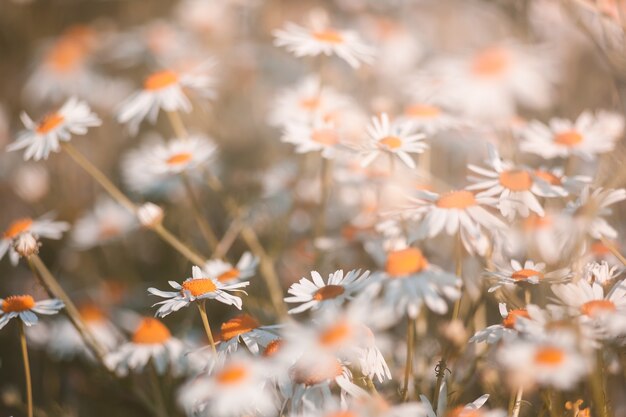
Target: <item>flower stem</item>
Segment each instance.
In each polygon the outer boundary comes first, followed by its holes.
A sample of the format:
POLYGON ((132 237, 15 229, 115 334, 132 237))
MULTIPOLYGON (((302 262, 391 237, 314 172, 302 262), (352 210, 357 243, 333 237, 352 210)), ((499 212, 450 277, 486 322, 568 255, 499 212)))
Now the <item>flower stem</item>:
POLYGON ((594 370, 590 376, 590 387, 592 392, 593 404, 595 411, 594 415, 598 417, 609 417, 609 414, 604 379, 604 368, 602 355, 602 351, 598 350, 596 354, 596 365, 594 370))
POLYGON ((626 266, 626 259, 612 243, 605 238, 603 236, 601 239, 602 242, 606 247, 622 264, 626 266))
POLYGON ((314 237, 319 237, 324 235, 326 231, 326 218, 330 194, 330 190, 332 183, 332 161, 322 157, 322 164, 320 172, 321 192, 320 199, 320 203, 317 220, 314 232, 314 237))
POLYGON ((172 111, 167 111, 166 113, 171 124, 175 134, 179 139, 183 139, 188 137, 188 133, 185 127, 181 117, 177 110, 172 111))
POLYGON ((217 353, 214 340, 206 311, 205 301, 201 299, 197 304, 202 320, 205 331, 210 343, 213 353, 217 356, 217 353))
POLYGON ((188 177, 185 173, 181 173, 181 178, 191 205, 192 212, 203 236, 210 250, 214 252, 219 242, 218 238, 205 218, 201 215, 201 207, 192 185, 188 177))
POLYGON ((402 402, 407 401, 409 396, 409 382, 412 372, 412 368, 413 348, 414 340, 415 318, 409 318, 407 325, 407 339, 406 362, 404 378, 404 383, 402 391, 402 402))
POLYGON ((27 347, 27 343, 24 329, 24 325, 22 321, 18 319, 19 325, 20 340, 23 359, 24 367, 27 401, 27 409, 28 417, 33 417, 33 408, 32 387, 29 358, 27 347))
POLYGON ((523 387, 520 387, 517 391, 515 395, 515 397, 513 405, 511 412, 511 417, 518 417, 520 412, 523 393, 523 387))
POLYGON ((151 368, 150 377, 150 381, 152 389, 152 392, 156 406, 154 407, 154 411, 157 417, 168 417, 168 414, 163 395, 159 381, 159 376, 157 372, 156 367, 151 359, 150 368, 151 368))

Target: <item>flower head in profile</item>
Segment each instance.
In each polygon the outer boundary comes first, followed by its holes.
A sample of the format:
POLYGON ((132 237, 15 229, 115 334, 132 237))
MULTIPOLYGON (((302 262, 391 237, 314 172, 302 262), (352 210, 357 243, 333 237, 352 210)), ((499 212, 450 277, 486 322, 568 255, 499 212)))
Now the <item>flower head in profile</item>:
POLYGON ((51 152, 60 152, 60 142, 69 142, 73 135, 85 135, 90 127, 100 126, 101 121, 96 114, 92 112, 88 105, 74 97, 68 100, 57 110, 49 113, 36 123, 24 112, 20 115, 26 130, 19 133, 16 141, 7 146, 7 151, 26 149, 24 153, 24 160, 35 159, 33 160, 47 159, 51 152))
POLYGON ((591 186, 586 186, 576 200, 568 203, 564 211, 565 214, 571 215, 575 223, 569 231, 572 236, 581 235, 587 235, 595 239, 616 239, 618 235, 617 231, 603 218, 612 214, 612 210, 610 206, 619 202, 626 200, 626 189, 605 189, 601 187, 592 190, 591 186))
POLYGON ((204 266, 204 270, 209 276, 216 277, 217 280, 224 284, 231 284, 244 281, 254 276, 260 259, 249 252, 245 252, 235 266, 227 262, 217 259, 213 259, 206 262, 204 266))
POLYGON ((113 241, 122 237, 138 225, 138 221, 130 211, 109 197, 101 197, 96 202, 93 209, 79 218, 76 222, 73 229, 71 237, 74 245, 79 248, 85 250, 109 242, 113 241))
POLYGON ((53 315, 58 313, 64 306, 63 301, 56 299, 52 299, 37 301, 30 295, 26 294, 24 295, 13 295, 0 300, 0 329, 6 326, 11 319, 15 318, 19 318, 24 325, 30 327, 38 322, 37 314, 46 315, 53 315))
POLYGON ((469 343, 478 343, 485 342, 489 344, 494 344, 503 340, 507 341, 517 337, 518 333, 516 326, 519 318, 530 318, 530 311, 525 308, 513 309, 507 309, 506 303, 499 303, 499 311, 502 318, 502 323, 491 325, 478 331, 469 339, 469 343))
POLYGON ((553 284, 565 282, 571 278, 572 274, 569 268, 564 268, 548 272, 546 272, 546 265, 543 263, 536 263, 530 260, 525 261, 523 265, 515 259, 510 261, 510 266, 500 266, 494 271, 489 271, 488 276, 496 281, 489 289, 490 293, 504 286, 511 288, 517 286, 526 284, 535 285, 542 283, 546 283, 553 284))
POLYGON ((316 56, 323 54, 327 56, 336 55, 346 61, 351 67, 356 69, 360 67, 362 63, 373 63, 374 49, 362 42, 358 34, 352 31, 335 29, 322 24, 315 24, 308 28, 289 22, 283 28, 273 31, 275 45, 281 47, 286 47, 286 49, 297 57, 310 56, 316 56))
POLYGON ((190 92, 201 98, 210 99, 214 97, 215 93, 213 89, 214 81, 207 71, 213 66, 213 61, 208 61, 189 71, 179 71, 168 69, 157 71, 150 74, 144 79, 142 88, 131 95, 120 105, 117 115, 117 120, 121 123, 127 123, 131 134, 136 134, 142 121, 146 118, 154 125, 160 110, 167 112, 174 112, 181 111, 187 113, 191 112, 192 106, 188 96, 190 92))
POLYGON ((281 139, 282 142, 289 143, 295 145, 295 153, 320 152, 322 157, 329 159, 333 159, 337 153, 337 149, 340 144, 341 138, 341 133, 334 123, 326 122, 317 119, 311 122, 293 122, 286 124, 281 139))
POLYGON ((311 280, 302 277, 299 282, 294 284, 289 288, 288 292, 291 296, 285 298, 285 302, 290 303, 301 303, 300 305, 289 310, 289 314, 296 314, 311 309, 315 310, 333 305, 337 306, 342 304, 349 299, 367 283, 367 279, 369 275, 369 270, 361 274, 361 270, 351 270, 344 276, 343 270, 337 270, 329 275, 326 283, 317 271, 311 271, 311 280))
POLYGON ((156 313, 157 317, 164 317, 187 306, 193 302, 214 299, 227 305, 233 305, 240 310, 242 306, 242 301, 240 297, 232 295, 231 292, 246 292, 241 289, 249 285, 249 281, 239 282, 229 284, 221 282, 217 277, 213 277, 206 271, 195 265, 192 269, 192 277, 187 279, 181 284, 174 281, 169 281, 170 286, 178 291, 162 291, 155 288, 149 288, 148 292, 159 297, 167 299, 153 305, 160 306, 156 313))
POLYGON ((223 323, 221 326, 219 337, 218 352, 222 353, 231 354, 239 350, 241 342, 253 355, 258 355, 262 353, 272 341, 279 340, 278 330, 282 325, 272 325, 264 326, 254 317, 248 314, 241 314, 223 323))
POLYGON ((67 222, 59 221, 54 221, 51 215, 47 214, 37 219, 26 217, 15 220, 7 226, 0 238, 0 260, 8 253, 12 264, 17 265, 19 258, 19 253, 14 249, 14 244, 20 236, 27 233, 35 236, 39 238, 55 239, 56 240, 60 239, 65 231, 69 230, 70 226, 67 222))
POLYGON ((363 158, 361 162, 362 166, 367 166, 379 156, 386 153, 393 157, 397 157, 406 165, 410 168, 415 168, 415 162, 409 154, 414 153, 421 153, 428 148, 427 144, 423 142, 424 135, 416 132, 413 124, 405 121, 397 121, 391 122, 387 114, 383 113, 380 117, 373 117, 371 123, 367 128, 368 138, 363 150, 362 149, 363 158))

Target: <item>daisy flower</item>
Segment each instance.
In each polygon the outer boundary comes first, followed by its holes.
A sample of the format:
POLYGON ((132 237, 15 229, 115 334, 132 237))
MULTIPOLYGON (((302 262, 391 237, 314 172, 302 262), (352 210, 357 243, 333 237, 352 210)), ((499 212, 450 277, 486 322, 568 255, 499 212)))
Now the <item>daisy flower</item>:
POLYGON ((624 272, 623 268, 621 266, 611 265, 605 261, 600 262, 602 263, 591 262, 585 265, 583 276, 586 281, 590 284, 598 283, 602 286, 607 285, 624 272))
POLYGON ((297 57, 310 56, 316 56, 323 54, 327 56, 336 55, 346 61, 352 68, 356 69, 360 67, 362 63, 373 63, 374 49, 362 42, 359 36, 355 32, 346 30, 340 30, 317 24, 311 28, 307 28, 290 22, 288 22, 283 29, 274 30, 272 34, 275 37, 274 44, 279 47, 286 47, 286 49, 297 57))
POLYGON ((147 141, 138 148, 128 152, 123 159, 122 166, 122 174, 127 187, 133 191, 141 193, 147 193, 163 186, 164 182, 173 179, 181 174, 205 167, 215 154, 217 147, 209 138, 201 135, 193 135, 183 139, 172 139, 167 142, 151 139, 147 141))
POLYGON ((496 281, 489 289, 488 292, 493 292, 502 287, 506 287, 511 288, 517 285, 528 284, 536 285, 542 283, 548 283, 553 284, 563 282, 569 280, 572 274, 569 268, 564 268, 548 272, 545 271, 546 267, 545 263, 536 263, 529 260, 525 261, 523 265, 513 258, 510 262, 510 267, 506 266, 500 266, 494 271, 487 271, 487 276, 496 281))
POLYGON ((566 158, 573 155, 580 157, 586 160, 593 160, 597 155, 612 151, 624 130, 624 118, 619 114, 601 111, 594 114, 588 111, 583 113, 574 122, 558 118, 551 119, 548 125, 537 121, 533 121, 523 128, 519 130, 518 134, 522 140, 520 147, 522 151, 535 154, 547 159, 559 157, 566 158))
POLYGON ((295 153, 321 152, 322 157, 329 159, 333 159, 336 155, 337 148, 340 143, 341 138, 340 133, 334 123, 317 120, 311 122, 295 122, 287 123, 282 134, 281 141, 295 145, 295 153))
POLYGON ((540 185, 543 190, 553 188, 560 196, 563 192, 569 195, 572 194, 579 194, 585 186, 591 184, 592 178, 585 175, 577 175, 569 176, 564 174, 564 168, 556 166, 551 168, 541 167, 533 170, 532 172, 533 180, 540 185))
POLYGON ((506 412, 499 410, 486 410, 482 408, 489 398, 489 394, 484 394, 472 402, 465 405, 462 405, 449 410, 447 408, 447 383, 444 381, 441 386, 438 399, 439 399, 435 409, 428 398, 424 395, 420 395, 421 402, 425 408, 425 417, 506 417, 506 412))
POLYGON ((191 112, 192 106, 187 94, 190 92, 202 98, 209 99, 216 97, 213 89, 214 79, 206 73, 213 66, 213 62, 209 61, 190 71, 177 71, 169 69, 161 70, 148 75, 144 80, 142 89, 129 96, 120 106, 117 115, 117 120, 121 123, 127 123, 130 131, 133 135, 137 133, 141 122, 146 118, 154 125, 160 110, 167 112, 181 111, 187 113, 191 112))
POLYGON ((262 326, 257 319, 247 314, 242 314, 227 321, 222 324, 219 338, 220 342, 217 347, 218 352, 223 353, 231 354, 237 351, 241 341, 251 353, 258 355, 273 341, 279 339, 277 332, 281 325, 262 326))
POLYGON ((367 143, 362 151, 363 157, 361 163, 363 167, 367 166, 381 154, 386 153, 392 156, 396 156, 405 164, 410 168, 415 168, 416 166, 414 161, 409 154, 412 153, 422 153, 429 146, 422 141, 426 136, 420 133, 416 133, 413 124, 400 121, 395 121, 391 123, 387 114, 383 112, 380 117, 373 117, 370 125, 366 128, 368 135, 367 143))
POLYGON ((158 374, 164 374, 169 367, 173 374, 177 376, 184 367, 185 348, 182 342, 172 336, 169 330, 163 323, 156 319, 147 317, 141 319, 133 333, 131 341, 124 344, 115 351, 108 354, 105 358, 106 365, 120 376, 126 376, 129 370, 140 373, 151 360, 158 374))
POLYGON ((597 282, 590 283, 585 280, 580 280, 575 283, 551 286, 551 288, 558 301, 568 309, 571 315, 578 317, 584 322, 588 322, 597 327, 609 338, 615 338, 626 334, 626 282, 622 280, 614 284, 611 290, 606 294, 603 286, 597 282))
POLYGON ((510 162, 501 160, 498 152, 493 146, 489 146, 489 157, 487 163, 491 169, 486 169, 470 164, 468 169, 485 178, 471 176, 467 179, 475 183, 466 189, 474 191, 483 190, 477 195, 489 197, 498 197, 498 206, 502 215, 512 221, 517 212, 524 217, 528 216, 530 210, 541 216, 545 215, 544 210, 536 197, 551 197, 564 196, 568 194, 560 187, 556 187, 545 181, 536 181, 531 171, 522 167, 516 167, 510 162))
POLYGON ((489 344, 493 344, 498 342, 501 340, 507 341, 517 337, 518 332, 515 326, 519 317, 530 318, 528 309, 518 309, 508 310, 505 303, 499 303, 499 311, 503 321, 499 324, 491 325, 484 329, 477 331, 469 340, 470 343, 476 343, 485 342, 489 344))
POLYGON ((433 135, 440 132, 454 129, 461 126, 462 122, 457 118, 453 116, 441 106, 424 100, 420 101, 413 101, 404 108, 404 113, 399 119, 412 125, 414 129, 429 135, 433 135))
POLYGON ((254 276, 257 267, 259 263, 258 257, 254 256, 249 252, 245 252, 235 266, 234 266, 227 262, 215 259, 207 261, 204 266, 204 270, 209 276, 214 277, 223 284, 231 284, 243 281, 254 276))
POLYGON ((137 223, 136 217, 124 207, 108 197, 103 197, 98 199, 92 211, 84 215, 75 222, 71 237, 74 245, 80 249, 86 250, 121 237, 136 227, 137 223))
POLYGON ((277 411, 276 397, 265 383, 272 371, 265 362, 240 356, 236 356, 223 365, 209 374, 198 377, 184 385, 180 391, 178 401, 190 415, 202 415, 222 417, 235 417, 245 415, 274 415, 277 411))
POLYGON ((242 304, 242 299, 229 293, 232 292, 246 292, 240 289, 249 285, 248 281, 231 284, 224 283, 213 277, 206 271, 197 266, 192 266, 192 277, 187 279, 181 284, 174 281, 169 281, 170 286, 178 291, 162 291, 155 288, 149 288, 148 292, 159 297, 165 298, 166 300, 155 303, 154 306, 160 306, 156 313, 157 317, 164 317, 187 306, 191 303, 199 300, 214 299, 227 305, 232 305, 241 310, 242 304))
POLYGON ((62 233, 67 231, 70 227, 67 222, 57 221, 52 220, 52 215, 47 214, 37 219, 33 219, 29 217, 20 218, 9 224, 0 237, 0 260, 8 253, 11 262, 15 267, 19 260, 19 255, 13 247, 15 242, 18 237, 25 233, 29 233, 39 238, 44 238, 57 240, 62 237, 62 233))
POLYGON ((577 227, 571 227, 570 232, 574 234, 584 233, 595 239, 616 239, 618 235, 617 231, 603 218, 612 214, 611 205, 626 200, 626 189, 605 189, 601 187, 594 189, 593 192, 589 186, 584 188, 577 200, 573 202, 569 202, 563 213, 573 216, 575 222, 577 227))
POLYGON ((318 271, 311 271, 311 280, 302 277, 299 282, 292 284, 288 291, 291 296, 284 299, 286 303, 303 303, 298 306, 289 310, 289 314, 295 314, 303 312, 310 309, 315 310, 325 307, 334 306, 339 306, 349 299, 367 283, 367 279, 369 275, 369 270, 361 274, 361 270, 351 270, 344 276, 343 270, 338 270, 329 275, 326 284, 318 271))
POLYGON ((38 322, 37 314, 48 315, 53 315, 59 312, 64 306, 63 301, 56 299, 52 299, 37 301, 30 295, 14 295, 0 300, 0 329, 6 326, 11 319, 15 318, 19 318, 23 324, 30 327, 38 322))
POLYGON ((489 244, 483 229, 493 231, 506 229, 506 225, 497 217, 486 210, 484 206, 496 206, 497 200, 491 197, 479 196, 466 189, 460 189, 441 194, 418 189, 416 198, 410 198, 411 206, 402 212, 417 221, 417 228, 413 234, 415 239, 419 240, 433 237, 443 232, 450 236, 459 233, 465 249, 472 255, 475 251, 484 256, 489 244))
POLYGON ((24 160, 35 159, 33 160, 47 159, 51 151, 59 152, 61 141, 69 142, 72 135, 85 135, 90 127, 100 126, 101 120, 90 109, 86 103, 72 97, 64 103, 61 108, 48 114, 36 123, 23 111, 20 118, 26 129, 18 134, 17 140, 7 146, 7 151, 14 151, 26 148, 24 155, 24 160))
POLYGON ((501 346, 496 356, 497 360, 508 372, 510 385, 517 387, 521 386, 529 388, 535 385, 551 386, 561 390, 566 390, 575 386, 581 378, 590 371, 589 360, 577 350, 575 337, 568 333, 559 333, 543 341, 514 340, 501 346))

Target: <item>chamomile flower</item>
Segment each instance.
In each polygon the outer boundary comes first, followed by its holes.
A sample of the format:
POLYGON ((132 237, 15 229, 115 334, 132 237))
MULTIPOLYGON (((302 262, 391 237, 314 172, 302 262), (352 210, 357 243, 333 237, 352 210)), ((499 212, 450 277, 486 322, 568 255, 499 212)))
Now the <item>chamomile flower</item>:
POLYGON ((272 31, 275 38, 274 44, 279 47, 286 47, 286 49, 297 57, 310 56, 316 56, 323 54, 327 56, 336 55, 346 61, 352 68, 356 69, 360 67, 362 63, 373 63, 374 49, 362 42, 357 33, 347 30, 340 30, 318 24, 313 25, 313 27, 308 28, 289 22, 288 22, 283 29, 272 31))
POLYGON ((497 353, 497 360, 506 370, 508 374, 510 385, 516 387, 523 386, 527 388, 537 385, 554 387, 563 390, 569 389, 576 385, 581 378, 589 372, 590 368, 588 359, 577 349, 575 338, 570 333, 560 333, 542 341, 522 340, 516 340, 502 345, 497 353))
POLYGON ((482 254, 486 253, 489 243, 483 228, 492 232, 506 229, 506 225, 497 217, 489 212, 485 207, 496 206, 497 200, 491 197, 479 196, 466 189, 461 189, 442 194, 421 190, 417 190, 417 197, 410 199, 411 206, 403 210, 403 214, 416 222, 417 227, 413 234, 414 239, 420 240, 436 236, 443 232, 451 236, 459 233, 465 249, 471 254, 475 252, 482 254))
POLYGON ((484 394, 472 402, 467 404, 456 407, 452 409, 448 409, 447 396, 447 383, 444 381, 441 386, 439 394, 439 400, 435 409, 428 398, 424 395, 420 395, 421 402, 425 408, 425 416, 428 417, 506 417, 506 412, 499 410, 486 410, 482 408, 489 398, 489 394, 484 394))
POLYGON ((84 250, 106 243, 119 238, 123 236, 137 226, 137 221, 132 213, 118 203, 107 197, 98 199, 92 211, 84 215, 76 221, 72 233, 72 240, 75 246, 84 250))
POLYGON ((367 126, 368 139, 362 151, 362 166, 367 166, 379 156, 386 153, 392 156, 396 156, 405 164, 410 168, 415 168, 415 162, 409 154, 414 153, 422 153, 429 146, 422 140, 426 137, 420 133, 416 133, 414 126, 411 123, 399 121, 390 122, 388 115, 384 113, 379 117, 373 117, 371 124, 367 126))
POLYGON ((185 346, 181 341, 171 335, 170 331, 163 323, 156 319, 147 317, 141 319, 133 332, 131 340, 105 356, 105 362, 107 366, 121 376, 126 376, 130 371, 138 373, 142 372, 150 361, 154 364, 157 373, 162 374, 169 368, 174 375, 178 375, 184 368, 185 353, 185 346))
POLYGON ((227 262, 217 259, 210 260, 205 263, 204 268, 208 275, 214 277, 219 281, 225 284, 229 283, 230 284, 240 282, 253 277, 256 272, 256 269, 260 260, 249 252, 245 252, 235 266, 234 266, 227 262))
POLYGON ((601 187, 597 188, 592 191, 591 187, 587 186, 582 191, 576 201, 568 203, 564 212, 572 216, 577 226, 570 229, 571 233, 575 235, 583 234, 588 235, 595 239, 616 239, 618 235, 617 231, 603 218, 612 214, 612 210, 609 206, 622 201, 626 200, 626 189, 605 189, 601 187))
POLYGON ((215 154, 217 147, 209 138, 201 135, 194 135, 182 139, 176 138, 164 143, 158 140, 148 140, 138 148, 127 153, 123 160, 122 169, 123 178, 127 186, 133 191, 141 193, 147 193, 163 186, 164 182, 171 180, 181 174, 202 168, 208 163, 215 154))
POLYGON ((10 296, 4 299, 0 299, 0 329, 6 326, 11 319, 15 318, 19 318, 24 325, 30 327, 38 322, 37 314, 48 315, 53 315, 59 312, 64 306, 63 301, 56 299, 52 299, 37 301, 30 295, 16 295, 10 296))
POLYGON ((504 265, 499 267, 494 271, 488 271, 487 276, 496 281, 489 289, 489 293, 495 291, 501 287, 507 287, 511 288, 519 285, 526 284, 536 285, 542 283, 548 283, 553 284, 565 282, 571 278, 572 274, 569 268, 564 268, 548 272, 546 272, 546 265, 543 263, 536 263, 530 260, 525 261, 523 265, 513 258, 510 262, 510 267, 504 265))
POLYGON ((341 134, 334 123, 321 121, 318 119, 311 122, 293 122, 286 124, 281 139, 282 142, 289 143, 295 145, 295 153, 321 152, 322 157, 329 159, 333 159, 337 152, 337 148, 341 140, 341 134))
POLYGON ((624 271, 623 268, 615 265, 610 265, 605 261, 600 262, 602 263, 591 262, 585 265, 583 276, 586 281, 590 284, 599 283, 602 287, 610 283, 624 271))
POLYGON ((192 106, 187 94, 191 93, 201 98, 210 99, 216 97, 213 89, 214 81, 207 71, 213 66, 213 61, 208 61, 189 71, 178 71, 170 69, 161 70, 148 75, 144 80, 142 89, 129 96, 120 106, 117 115, 117 120, 121 123, 127 123, 131 134, 136 134, 142 121, 146 118, 154 125, 160 110, 167 112, 181 111, 187 113, 191 112, 192 106))
POLYGON ((433 135, 440 132, 447 131, 463 126, 462 121, 452 115, 440 105, 423 100, 418 101, 414 100, 404 108, 404 113, 399 119, 411 124, 417 130, 425 133, 429 135, 433 135))
POLYGON ((274 415, 277 411, 277 398, 265 383, 272 371, 265 362, 240 356, 236 356, 207 375, 203 375, 194 379, 183 386, 178 399, 180 403, 190 415, 201 415, 221 417, 236 417, 244 415, 274 415))
POLYGON ((361 270, 351 270, 344 276, 343 270, 338 270, 329 275, 326 283, 317 271, 311 271, 311 280, 302 277, 299 282, 294 284, 289 288, 288 292, 292 296, 284 298, 286 303, 303 303, 298 306, 289 310, 289 314, 295 314, 303 312, 310 309, 315 310, 326 307, 333 306, 339 306, 349 299, 367 283, 367 279, 369 275, 369 270, 361 274, 361 270))
POLYGON ((90 127, 100 126, 101 121, 85 102, 72 97, 63 104, 59 109, 48 114, 36 123, 24 112, 20 116, 26 130, 19 133, 16 141, 7 146, 7 151, 14 151, 22 149, 26 149, 24 153, 24 160, 35 159, 33 160, 47 159, 51 152, 60 152, 60 142, 69 142, 73 135, 85 135, 90 127))
POLYGON ((525 309, 518 309, 508 310, 505 303, 499 303, 499 312, 503 319, 501 323, 489 326, 484 329, 477 331, 469 340, 470 343, 476 343, 485 342, 489 344, 493 344, 502 340, 506 341, 514 338, 519 334, 515 326, 518 318, 521 317, 529 318, 529 312, 525 309))
POLYGON ((57 240, 62 237, 63 232, 67 231, 70 227, 67 222, 59 221, 55 221, 49 213, 37 219, 26 217, 15 220, 9 224, 2 234, 0 240, 0 260, 8 253, 10 261, 13 265, 17 265, 19 259, 19 255, 13 247, 14 243, 19 236, 25 233, 29 233, 38 237, 57 240))
POLYGON ((262 326, 257 319, 248 314, 242 314, 231 319, 225 322, 221 325, 218 348, 218 352, 230 354, 235 353, 238 349, 241 341, 251 353, 258 355, 273 341, 279 339, 278 329, 282 326, 278 325, 262 326))
POLYGON ((624 130, 624 118, 616 113, 601 111, 594 114, 588 111, 583 113, 573 122, 565 119, 555 118, 549 121, 549 126, 535 120, 517 132, 522 140, 520 146, 522 151, 539 155, 547 159, 559 157, 565 158, 574 155, 587 160, 595 159, 596 155, 612 151, 624 130))
POLYGON ((555 191, 560 195, 564 193, 569 195, 574 194, 579 194, 585 186, 587 186, 592 183, 592 178, 586 175, 566 175, 563 168, 558 166, 549 168, 545 167, 540 167, 532 171, 533 181, 541 186, 539 187, 543 189, 551 189, 555 191))
POLYGON ((181 284, 174 281, 169 281, 170 286, 178 291, 162 291, 155 288, 149 288, 148 292, 159 297, 165 298, 167 300, 155 303, 154 306, 160 306, 156 313, 157 316, 164 317, 196 301, 203 301, 209 299, 214 299, 227 305, 232 305, 241 310, 242 304, 241 298, 231 294, 231 292, 246 292, 240 289, 249 285, 248 281, 229 284, 224 283, 212 276, 206 271, 197 266, 192 266, 192 277, 187 279, 181 284))

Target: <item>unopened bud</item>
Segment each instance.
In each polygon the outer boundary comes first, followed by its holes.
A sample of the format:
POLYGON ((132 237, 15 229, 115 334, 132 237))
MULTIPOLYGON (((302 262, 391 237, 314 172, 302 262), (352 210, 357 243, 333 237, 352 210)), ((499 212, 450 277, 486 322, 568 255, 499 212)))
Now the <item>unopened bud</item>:
POLYGON ((164 215, 163 210, 158 206, 152 203, 148 202, 139 207, 137 211, 137 215, 138 219, 142 226, 149 228, 155 227, 162 222, 164 215))
POLYGON ((14 248, 17 253, 22 257, 28 257, 38 253, 40 244, 35 236, 30 233, 22 233, 14 240, 14 248))

